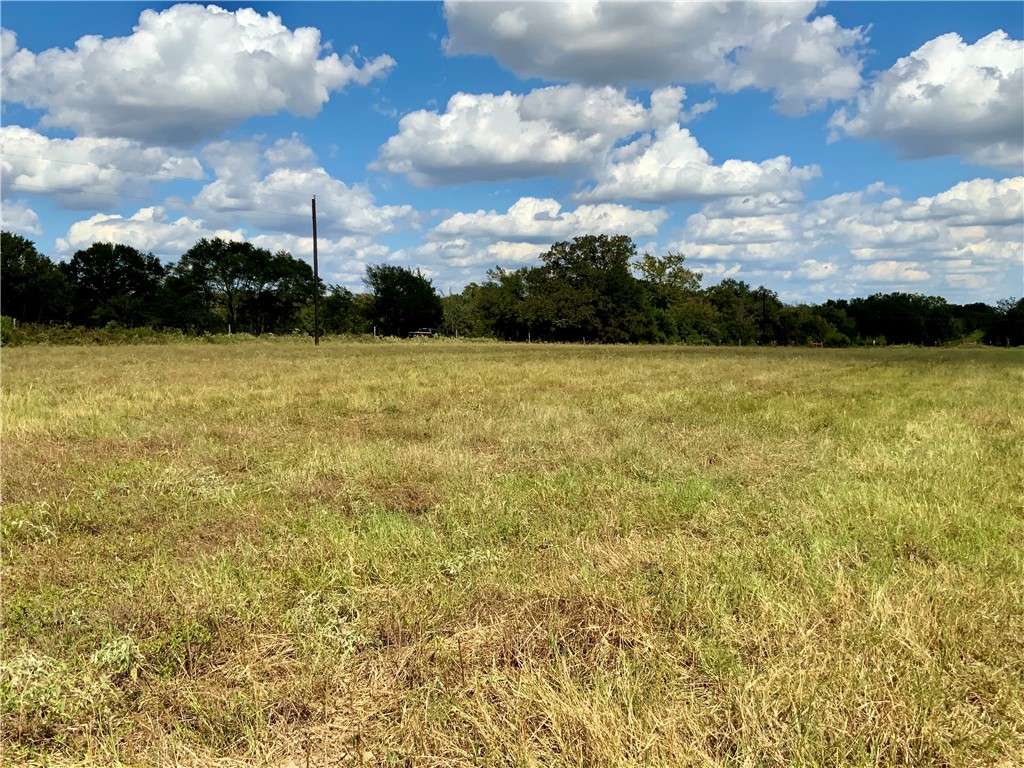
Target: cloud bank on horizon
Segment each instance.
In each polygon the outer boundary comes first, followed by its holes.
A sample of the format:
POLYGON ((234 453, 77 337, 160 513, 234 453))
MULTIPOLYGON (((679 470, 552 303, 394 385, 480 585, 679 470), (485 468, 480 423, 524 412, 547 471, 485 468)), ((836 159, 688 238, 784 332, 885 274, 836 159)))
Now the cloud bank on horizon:
POLYGON ((97 241, 118 241, 174 260, 201 237, 235 237, 311 259, 310 197, 318 197, 321 272, 327 280, 359 289, 366 264, 388 261, 421 268, 444 291, 484 279, 487 268, 528 265, 553 243, 587 233, 625 234, 650 252, 679 251, 711 282, 728 277, 765 285, 786 300, 810 301, 896 290, 942 295, 954 301, 991 301, 1024 293, 1024 56, 1022 20, 1012 4, 744 3, 450 2, 404 6, 400 15, 388 4, 266 4, 229 10, 210 5, 75 4, 80 17, 56 20, 43 6, 6 4, 0 61, 3 228, 34 238, 42 251, 63 259, 97 241))

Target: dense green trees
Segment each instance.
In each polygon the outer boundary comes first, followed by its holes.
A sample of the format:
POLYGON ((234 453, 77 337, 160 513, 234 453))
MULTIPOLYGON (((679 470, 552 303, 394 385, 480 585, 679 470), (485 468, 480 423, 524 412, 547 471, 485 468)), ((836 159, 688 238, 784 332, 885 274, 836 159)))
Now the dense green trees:
POLYGON ((460 294, 450 294, 441 299, 443 314, 441 329, 445 335, 457 337, 463 336, 476 337, 485 335, 487 329, 484 325, 480 313, 475 309, 479 304, 479 294, 482 288, 474 283, 470 283, 460 294))
POLYGON ((0 235, 0 279, 2 283, 0 294, 0 314, 27 322, 43 323, 58 322, 66 318, 69 289, 64 273, 46 257, 38 253, 34 243, 21 236, 4 231, 0 235))
POLYGON ((999 345, 1019 346, 1024 344, 1024 298, 1018 300, 1008 299, 999 301, 991 326, 986 330, 984 340, 988 343, 999 345))
POLYGON ((382 264, 367 266, 364 281, 372 298, 369 308, 370 318, 379 334, 391 336, 403 336, 422 327, 438 328, 443 318, 443 310, 441 300, 430 281, 421 274, 397 265, 382 264))
MULTIPOLYGON (((368 265, 364 282, 368 293, 354 294, 344 287, 320 285, 322 330, 327 333, 371 333, 401 336, 422 327, 434 327, 451 336, 487 336, 499 339, 615 343, 674 343, 763 345, 940 344, 967 338, 995 345, 1024 345, 1024 300, 1006 299, 994 307, 980 303, 953 306, 943 298, 896 292, 814 305, 785 305, 773 291, 730 278, 703 289, 701 275, 687 268, 683 254, 638 255, 632 240, 623 236, 587 235, 553 245, 535 265, 512 270, 494 268, 482 284, 470 283, 461 293, 440 297, 429 279, 417 271, 393 264, 368 265)), ((272 253, 247 242, 202 239, 170 265, 126 245, 100 242, 75 253, 67 263, 55 264, 25 238, 3 231, 0 244, 1 314, 21 322, 71 324, 94 328, 109 325, 179 329, 190 334, 233 332, 312 334, 314 279, 309 265, 285 252, 272 253)))
MULTIPOLYGON (((87 327, 118 326, 177 328, 187 333, 219 332, 286 333, 298 329, 312 331, 312 313, 306 311, 313 297, 313 274, 309 265, 285 252, 272 253, 247 242, 201 239, 175 263, 165 266, 154 256, 122 244, 98 243, 75 253, 68 262, 57 265, 38 253, 29 240, 4 232, 2 247, 3 313, 20 321, 66 323, 87 327)), ((339 310, 335 303, 327 305, 331 321, 337 326, 339 310)))
POLYGON ((917 344, 932 345, 958 336, 958 329, 952 309, 943 298, 896 292, 888 294, 877 294, 864 299, 854 299, 849 302, 848 311, 861 335, 867 338, 880 339, 893 344, 917 344))
POLYGON ((700 293, 700 283, 702 276, 684 266, 684 256, 675 252, 660 258, 645 252, 636 266, 646 287, 649 309, 653 326, 653 339, 660 342, 686 340, 699 335, 698 327, 703 325, 709 306, 700 293))
MULTIPOLYGON (((323 332, 334 334, 362 334, 371 332, 371 325, 368 319, 370 297, 364 294, 356 295, 342 286, 331 286, 328 293, 320 299, 320 323, 323 332)), ((303 313, 303 328, 311 333, 313 324, 312 307, 307 305, 303 313)))
POLYGON ((101 242, 75 253, 70 261, 61 265, 71 292, 69 319, 75 325, 98 327, 111 323, 127 327, 147 326, 158 321, 157 300, 165 273, 164 267, 156 257, 126 245, 101 242))
POLYGON ((636 248, 627 236, 589 235, 575 238, 572 242, 556 243, 549 251, 541 255, 542 266, 529 271, 527 282, 529 289, 529 323, 532 333, 556 341, 573 341, 588 340, 609 343, 650 340, 653 326, 647 295, 641 283, 632 273, 631 260, 636 256, 636 248))
POLYGON ((820 305, 786 306, 773 291, 730 278, 702 290, 701 275, 687 268, 682 254, 637 256, 632 242, 626 237, 587 236, 554 245, 541 259, 541 265, 510 271, 495 268, 483 285, 471 284, 460 295, 445 298, 447 311, 464 334, 476 334, 511 340, 686 343, 750 345, 763 344, 845 346, 858 343, 937 344, 968 338, 994 344, 1024 344, 1023 304, 1010 300, 993 309, 986 304, 950 305, 942 298, 895 292, 850 300, 830 300, 820 305))
POLYGON ((243 331, 255 334, 288 332, 298 326, 300 312, 313 295, 313 273, 309 265, 285 252, 275 254, 246 242, 201 239, 172 267, 169 293, 178 300, 173 324, 186 332, 198 328, 243 331))
POLYGON ((471 313, 479 316, 479 325, 485 330, 483 334, 511 340, 529 340, 534 305, 526 303, 530 294, 527 280, 528 268, 510 271, 497 268, 488 272, 488 281, 482 286, 472 285, 462 292, 464 296, 472 290, 469 297, 476 303, 470 307, 471 313))

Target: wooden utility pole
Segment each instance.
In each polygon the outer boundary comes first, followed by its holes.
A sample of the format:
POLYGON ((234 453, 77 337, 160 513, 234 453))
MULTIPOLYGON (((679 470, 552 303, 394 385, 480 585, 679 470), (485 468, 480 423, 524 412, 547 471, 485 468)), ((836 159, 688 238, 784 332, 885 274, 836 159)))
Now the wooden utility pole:
POLYGON ((312 220, 313 242, 313 261, 314 283, 314 345, 318 347, 319 341, 320 330, 319 321, 319 286, 318 263, 317 235, 316 202, 315 195, 312 198, 312 220))

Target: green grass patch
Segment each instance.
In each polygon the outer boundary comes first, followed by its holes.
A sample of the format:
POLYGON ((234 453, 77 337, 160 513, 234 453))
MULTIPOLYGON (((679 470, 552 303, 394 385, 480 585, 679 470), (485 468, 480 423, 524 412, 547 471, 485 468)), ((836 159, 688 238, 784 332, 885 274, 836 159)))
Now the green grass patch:
POLYGON ((12 764, 106 765, 721 766, 1010 766, 1024 761, 1024 371, 1017 351, 992 349, 797 350, 325 341, 281 339, 219 344, 25 346, 3 350, 2 658, 0 694, 4 756, 12 764))

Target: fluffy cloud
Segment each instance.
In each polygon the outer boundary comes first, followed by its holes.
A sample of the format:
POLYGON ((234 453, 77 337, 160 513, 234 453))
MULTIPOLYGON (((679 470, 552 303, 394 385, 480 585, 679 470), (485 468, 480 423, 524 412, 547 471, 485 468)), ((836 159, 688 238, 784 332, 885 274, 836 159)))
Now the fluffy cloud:
POLYGON ((182 217, 172 221, 163 207, 150 207, 141 209, 128 218, 114 214, 98 214, 73 224, 64 237, 56 240, 57 255, 68 256, 97 242, 115 242, 129 245, 143 251, 152 252, 164 259, 176 259, 195 244, 199 239, 218 237, 229 240, 244 240, 246 235, 240 230, 227 230, 210 227, 203 220, 182 217))
POLYGON ((626 234, 634 238, 655 236, 668 215, 664 210, 641 211, 617 204, 581 205, 574 210, 564 210, 556 200, 526 197, 519 200, 505 212, 479 210, 474 213, 457 213, 444 220, 428 233, 428 241, 419 246, 396 253, 395 258, 430 270, 439 277, 438 286, 458 290, 467 282, 480 280, 481 268, 498 266, 508 268, 536 264, 539 256, 554 243, 587 233, 626 234))
POLYGON ((122 194, 138 194, 156 181, 174 178, 201 179, 204 174, 199 161, 193 156, 156 147, 146 147, 137 142, 124 139, 81 137, 70 139, 51 139, 33 130, 9 124, 0 129, 0 142, 2 146, 2 185, 5 198, 11 191, 45 194, 53 197, 59 206, 71 208, 99 208, 110 204, 110 197, 122 194))
MULTIPOLYGON (((370 236, 345 236, 333 239, 318 237, 317 247, 320 278, 327 283, 341 285, 357 291, 363 290, 362 280, 365 274, 367 264, 383 262, 391 258, 392 252, 388 247, 375 242, 370 236)), ((253 244, 272 252, 285 251, 308 262, 312 262, 312 237, 284 234, 260 235, 250 239, 253 244)))
POLYGON ((436 274, 449 274, 452 268, 478 268, 464 272, 473 279, 479 279, 479 266, 491 267, 495 266, 512 267, 529 264, 533 265, 547 248, 534 243, 502 240, 490 242, 457 237, 448 240, 428 242, 416 247, 395 253, 398 260, 425 266, 436 274))
POLYGON ((887 286, 902 286, 907 284, 927 281, 931 277, 928 272, 919 268, 918 262, 901 262, 889 260, 881 260, 868 265, 856 265, 850 268, 847 274, 848 278, 859 283, 880 284, 887 286))
POLYGON ((425 276, 431 278, 436 288, 443 293, 461 291, 468 282, 481 282, 484 278, 484 271, 491 269, 515 269, 522 266, 534 266, 547 247, 534 243, 502 240, 491 242, 456 237, 448 240, 427 242, 417 246, 397 251, 392 255, 391 260, 422 271, 425 276))
POLYGON ((213 143, 204 150, 203 159, 212 166, 217 178, 202 188, 190 204, 220 226, 236 226, 242 221, 263 229, 305 235, 311 228, 310 197, 317 195, 318 230, 327 236, 359 234, 378 235, 415 225, 417 217, 411 205, 379 206, 368 189, 361 185, 350 186, 334 178, 316 162, 315 155, 295 135, 265 148, 257 141, 213 143))
POLYGON ((430 232, 433 239, 462 238, 549 244, 587 233, 625 234, 634 238, 656 236, 659 226, 669 215, 663 210, 643 211, 616 204, 592 205, 581 205, 574 211, 563 211, 556 200, 527 197, 519 200, 505 213, 480 210, 474 213, 458 213, 444 220, 430 232))
POLYGON ((862 29, 842 29, 831 15, 808 19, 815 9, 815 2, 759 3, 677 2, 641 3, 597 2, 547 3, 501 3, 447 2, 445 6, 449 35, 444 44, 447 54, 490 54, 518 76, 577 81, 593 85, 618 85, 672 82, 708 82, 729 93, 748 87, 774 91, 781 110, 799 114, 809 107, 821 107, 829 100, 853 97, 861 83, 859 48, 866 40, 862 29))
MULTIPOLYGON (((207 145, 201 153, 202 161, 213 170, 214 180, 204 185, 191 200, 168 198, 166 207, 184 210, 216 230, 234 230, 248 223, 263 231, 278 231, 306 235, 311 229, 310 196, 317 195, 319 230, 327 237, 357 234, 378 235, 416 224, 417 215, 411 206, 380 206, 366 187, 335 180, 320 166, 313 152, 295 135, 268 143, 263 141, 217 142, 207 145)), ((118 197, 142 193, 155 182, 181 178, 200 180, 207 174, 197 157, 122 139, 84 137, 54 140, 20 126, 3 127, 3 193, 36 192, 53 197, 58 205, 69 208, 109 210, 118 197)))
POLYGON ((421 110, 405 116, 400 122, 399 133, 388 140, 372 167, 405 174, 417 187, 555 175, 573 167, 596 178, 594 184, 578 193, 578 200, 601 201, 619 198, 656 202, 768 193, 799 198, 799 184, 819 174, 817 167, 793 167, 788 157, 777 157, 758 163, 732 159, 717 166, 682 123, 714 106, 710 103, 699 104, 688 111, 683 106, 687 94, 682 87, 668 87, 652 91, 649 108, 628 98, 622 90, 567 85, 538 89, 526 94, 455 94, 443 113, 421 110), (615 145, 641 134, 625 146, 615 145))
POLYGON ((649 211, 636 210, 622 205, 582 205, 573 210, 564 210, 556 200, 527 197, 519 200, 505 212, 479 210, 474 213, 458 213, 450 216, 431 230, 423 244, 396 252, 392 259, 425 269, 424 273, 436 276, 435 284, 442 290, 460 290, 468 281, 480 281, 482 269, 497 267, 511 269, 537 263, 540 255, 554 243, 587 233, 626 234, 635 238, 657 236, 658 227, 667 219, 667 213, 660 209, 649 211))
POLYGON ((902 208, 901 217, 905 220, 943 220, 951 226, 1019 225, 1024 218, 1024 200, 1019 179, 975 179, 957 184, 948 190, 931 197, 922 197, 902 208))
MULTIPOLYGON (((66 257, 97 242, 109 241, 127 244, 146 252, 152 252, 165 260, 175 261, 200 239, 219 237, 226 240, 247 240, 257 246, 274 252, 285 251, 308 262, 312 261, 312 237, 289 234, 260 234, 252 237, 242 230, 217 228, 207 221, 184 216, 174 219, 161 207, 143 208, 129 217, 111 214, 98 214, 73 224, 64 237, 57 239, 57 256, 66 257)), ((354 235, 335 238, 318 236, 318 253, 321 278, 331 284, 341 284, 360 291, 366 264, 384 261, 391 257, 391 250, 368 236, 354 235)))
POLYGON ((42 230, 39 218, 35 211, 28 207, 24 201, 18 200, 4 203, 0 212, 0 229, 24 235, 31 235, 38 236, 42 234, 42 230))
POLYGON ((1024 112, 1024 42, 1010 38, 1002 31, 996 31, 970 45, 955 33, 945 34, 928 42, 881 74, 858 96, 854 107, 837 111, 830 121, 833 140, 843 134, 893 142, 903 158, 917 158, 958 154, 973 162, 1020 169, 1024 163, 1024 134, 1021 117, 1024 112))
POLYGON ((557 174, 569 166, 592 163, 620 139, 663 123, 680 119, 685 90, 681 88, 663 88, 652 93, 650 109, 628 98, 623 91, 610 88, 585 88, 576 84, 539 89, 522 96, 508 92, 499 95, 456 93, 449 101, 444 113, 422 110, 405 115, 399 123, 399 133, 386 142, 374 167, 406 175, 416 186, 435 186, 458 183, 532 177, 557 174))
MULTIPOLYGON (((98 241, 118 241, 174 261, 200 238, 246 239, 271 251, 286 250, 300 258, 309 258, 312 252, 310 196, 317 195, 319 250, 324 280, 359 287, 366 264, 391 257, 391 250, 375 238, 416 224, 419 216, 411 206, 377 205, 372 194, 363 185, 350 186, 330 176, 297 134, 269 142, 263 139, 208 144, 200 156, 215 178, 190 199, 168 198, 165 205, 144 208, 129 216, 102 212, 73 224, 57 243, 57 255, 67 256, 98 241), (187 211, 188 215, 173 217, 169 211, 187 211)), ((105 147, 126 140, 78 139, 73 142, 105 147)))
POLYGON ((710 218, 753 217, 771 213, 777 214, 796 209, 796 205, 804 197, 799 190, 789 189, 777 192, 737 195, 713 201, 704 205, 701 212, 710 218))
POLYGON ((964 293, 964 299, 977 300, 982 288, 988 301, 1013 292, 1015 279, 1018 284, 1024 238, 1024 176, 1002 180, 976 179, 958 184, 935 195, 903 200, 882 184, 804 204, 762 198, 741 209, 727 207, 722 201, 709 204, 688 219, 683 237, 671 247, 686 254, 695 266, 710 276, 740 267, 730 274, 749 280, 752 275, 767 275, 779 280, 795 278, 834 295, 853 295, 880 290, 907 290, 953 295, 964 293))
POLYGON ((597 173, 595 186, 579 193, 578 200, 628 199, 652 202, 663 202, 724 196, 770 194, 792 197, 798 193, 799 185, 821 173, 816 166, 793 167, 788 157, 780 156, 759 163, 732 159, 715 166, 710 156, 697 142, 691 133, 676 123, 660 129, 610 153, 608 161, 597 173))
POLYGON ((837 274, 839 269, 838 265, 832 262, 823 262, 813 259, 805 259, 796 271, 800 275, 810 280, 817 281, 832 277, 837 274))
MULTIPOLYGON (((558 131, 570 134, 580 133, 586 136, 600 137, 604 135, 618 136, 630 133, 646 126, 650 118, 642 105, 627 98, 623 92, 612 88, 587 88, 574 84, 536 89, 521 97, 520 110, 523 120, 531 122, 545 122, 558 131)), ((686 93, 680 88, 658 90, 652 96, 653 112, 673 120, 686 93)))
POLYGON ((130 36, 115 38, 83 36, 72 49, 50 49, 37 54, 18 47, 13 32, 2 31, 2 83, 4 99, 47 111, 42 124, 72 128, 80 134, 129 138, 157 144, 183 146, 220 135, 225 129, 255 115, 271 115, 284 110, 304 117, 314 116, 333 93, 352 83, 365 84, 386 74, 396 63, 387 54, 358 63, 351 54, 326 53, 317 28, 288 29, 275 14, 262 15, 250 8, 229 12, 217 7, 181 4, 162 11, 144 10, 130 36))

